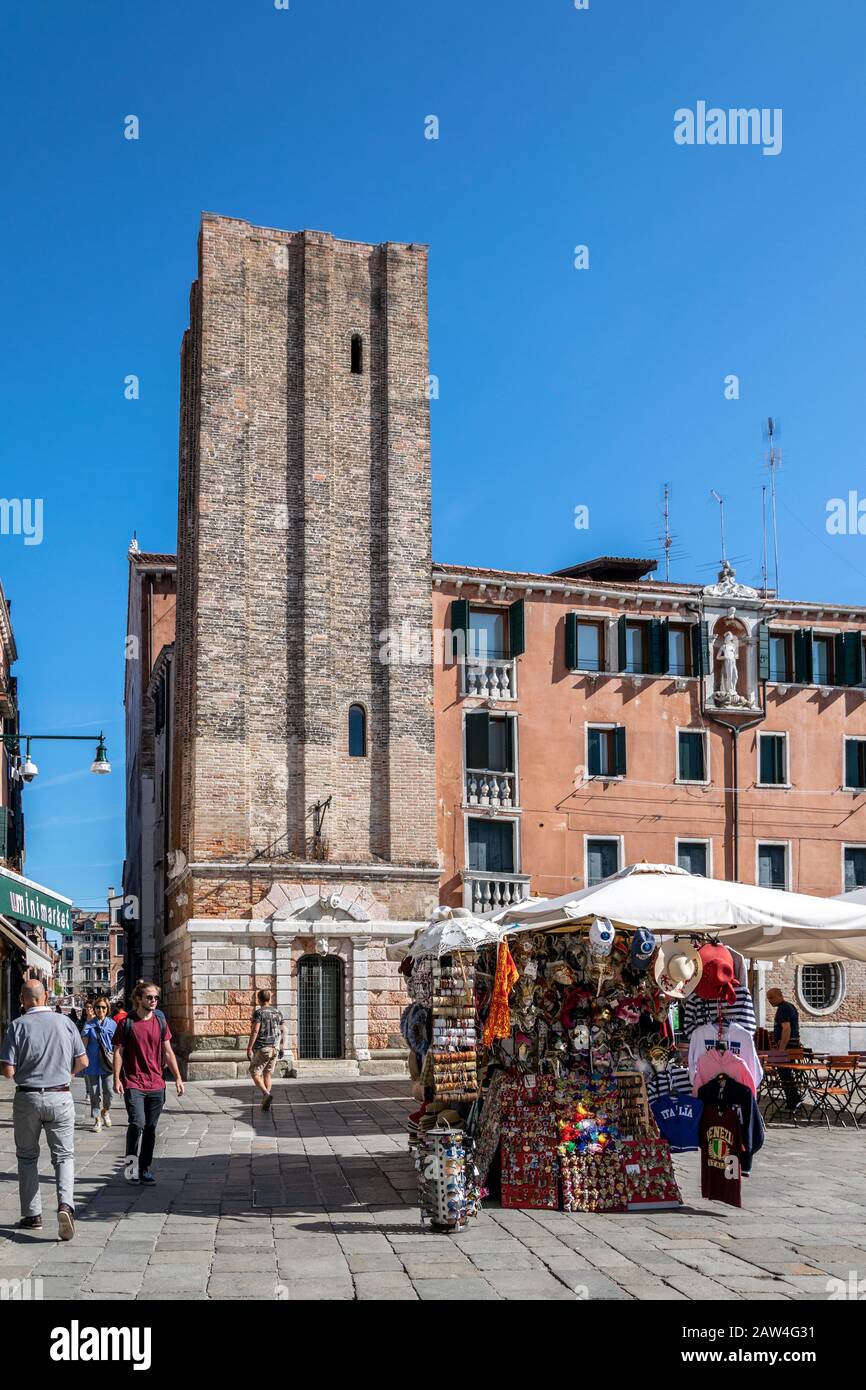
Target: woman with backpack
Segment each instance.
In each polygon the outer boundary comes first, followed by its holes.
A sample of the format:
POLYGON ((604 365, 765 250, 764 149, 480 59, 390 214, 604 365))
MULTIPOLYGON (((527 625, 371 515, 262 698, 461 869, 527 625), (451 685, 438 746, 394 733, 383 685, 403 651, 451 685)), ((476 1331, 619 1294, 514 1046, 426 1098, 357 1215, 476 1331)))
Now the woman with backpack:
POLYGON ((110 1110, 112 1091, 113 1055, 113 1042, 116 1026, 113 1020, 108 1017, 109 1000, 101 995, 94 1002, 94 1017, 85 1023, 81 1033, 87 1052, 88 1062, 83 1074, 90 1107, 93 1132, 99 1132, 104 1127, 111 1127, 110 1110))
POLYGON ((117 1026, 114 1036, 113 1068, 115 1093, 124 1096, 129 1121, 126 1146, 126 1175, 129 1180, 150 1184, 155 1182, 151 1169, 158 1121, 165 1102, 164 1068, 168 1067, 174 1079, 178 1098, 184 1094, 184 1086, 171 1044, 171 1032, 164 1014, 158 1009, 159 989, 152 981, 139 981, 133 992, 131 1013, 117 1026))

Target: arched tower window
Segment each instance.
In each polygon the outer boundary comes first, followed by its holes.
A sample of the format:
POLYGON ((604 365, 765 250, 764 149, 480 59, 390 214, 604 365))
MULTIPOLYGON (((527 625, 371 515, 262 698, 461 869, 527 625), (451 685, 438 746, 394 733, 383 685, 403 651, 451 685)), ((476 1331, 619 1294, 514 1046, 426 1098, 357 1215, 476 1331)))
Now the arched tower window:
POLYGON ((358 334, 353 334, 351 340, 351 374, 363 374, 363 341, 362 336, 358 334))
POLYGON ((355 757, 364 757, 367 752, 366 713, 362 705, 356 704, 350 705, 348 720, 348 741, 349 755, 355 757))

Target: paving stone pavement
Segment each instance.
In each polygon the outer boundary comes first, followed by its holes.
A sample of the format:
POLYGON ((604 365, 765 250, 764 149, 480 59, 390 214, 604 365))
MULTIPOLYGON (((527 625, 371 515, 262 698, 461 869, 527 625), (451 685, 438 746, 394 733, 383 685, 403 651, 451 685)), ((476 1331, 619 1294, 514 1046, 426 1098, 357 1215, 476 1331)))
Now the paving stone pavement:
POLYGON ((126 1113, 116 1104, 114 1127, 97 1135, 90 1131, 81 1081, 74 1082, 79 1116, 76 1143, 77 1234, 71 1243, 57 1240, 52 1169, 43 1143, 43 1232, 15 1231, 19 1213, 11 1113, 12 1084, 0 1080, 0 1280, 39 1278, 44 1298, 65 1300, 238 1299, 411 1300, 827 1300, 832 1280, 866 1279, 866 1135, 849 1130, 771 1128, 738 1210, 700 1199, 697 1154, 679 1157, 676 1164, 686 1206, 675 1212, 598 1215, 486 1208, 468 1231, 451 1236, 422 1229, 416 1205, 416 1176, 405 1144, 405 1117, 413 1105, 404 1078, 276 1083, 272 1110, 263 1114, 248 1083, 192 1083, 179 1101, 171 1089, 158 1133, 154 1189, 126 1183, 121 1172, 126 1113))

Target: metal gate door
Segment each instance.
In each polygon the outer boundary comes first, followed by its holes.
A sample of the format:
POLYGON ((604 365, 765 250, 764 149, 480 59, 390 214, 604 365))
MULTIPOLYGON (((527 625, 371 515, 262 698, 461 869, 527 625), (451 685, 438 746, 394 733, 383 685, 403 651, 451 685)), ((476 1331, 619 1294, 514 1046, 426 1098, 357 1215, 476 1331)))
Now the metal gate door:
POLYGON ((336 1059, 343 1056, 343 1018, 344 1008, 343 963, 339 957, 309 955, 301 958, 298 967, 299 1031, 299 1059, 336 1059))

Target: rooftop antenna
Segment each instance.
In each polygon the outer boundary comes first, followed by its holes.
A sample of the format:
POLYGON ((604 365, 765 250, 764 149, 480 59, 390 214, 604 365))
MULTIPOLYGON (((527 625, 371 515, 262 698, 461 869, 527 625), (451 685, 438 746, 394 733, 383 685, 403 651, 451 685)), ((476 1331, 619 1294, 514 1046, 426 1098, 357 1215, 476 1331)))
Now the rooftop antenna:
POLYGON ((718 503, 720 508, 721 557, 722 570, 729 568, 729 564, 726 549, 724 511, 724 499, 716 490, 710 489, 711 495, 718 503))
POLYGON ((775 592, 779 593, 779 556, 776 499, 776 476, 782 460, 782 452, 776 443, 781 433, 778 420, 773 417, 768 417, 764 432, 768 444, 767 461, 770 477, 771 510, 773 537, 774 569, 774 578, 775 592))
POLYGON ((670 581, 670 554, 673 544, 670 529, 670 487, 666 481, 663 490, 663 506, 662 511, 664 526, 663 538, 660 537, 664 552, 665 576, 666 581, 670 581))
POLYGON ((762 485, 761 493, 762 497, 761 507, 762 511, 762 588, 765 594, 768 589, 768 568, 767 545, 766 504, 766 494, 767 490, 766 485, 762 485))

